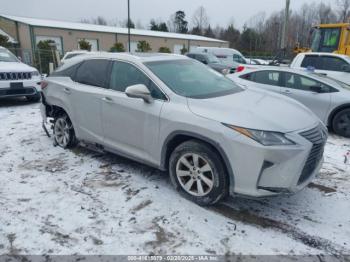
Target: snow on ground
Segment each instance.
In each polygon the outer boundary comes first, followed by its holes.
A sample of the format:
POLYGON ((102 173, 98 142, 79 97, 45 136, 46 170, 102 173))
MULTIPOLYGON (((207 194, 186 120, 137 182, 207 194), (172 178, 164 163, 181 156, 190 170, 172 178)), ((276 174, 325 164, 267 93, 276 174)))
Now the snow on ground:
POLYGON ((295 195, 253 200, 238 198, 232 198, 214 207, 208 208, 200 207, 182 198, 172 188, 167 174, 115 155, 95 152, 82 147, 71 150, 64 150, 53 146, 52 140, 45 135, 41 127, 39 104, 31 104, 16 100, 0 101, 0 159, 0 254, 220 254, 350 254, 350 161, 346 163, 344 156, 350 149, 350 140, 331 135, 327 144, 325 156, 325 164, 319 176, 309 187, 295 195))

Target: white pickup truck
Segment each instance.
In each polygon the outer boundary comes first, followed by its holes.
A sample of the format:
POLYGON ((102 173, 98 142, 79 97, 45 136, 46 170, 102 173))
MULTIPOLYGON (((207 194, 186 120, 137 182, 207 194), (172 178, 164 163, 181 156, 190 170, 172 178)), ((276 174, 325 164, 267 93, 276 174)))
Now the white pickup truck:
POLYGON ((350 57, 343 55, 331 53, 302 53, 297 55, 291 63, 290 67, 296 69, 304 69, 308 68, 311 70, 315 70, 315 72, 326 75, 349 85, 350 85, 350 57))
POLYGON ((37 70, 33 67, 27 65, 23 63, 14 55, 10 51, 5 48, 0 46, 0 98, 11 97, 26 97, 28 101, 35 102, 40 101, 41 95, 40 96, 41 86, 41 76, 37 70))

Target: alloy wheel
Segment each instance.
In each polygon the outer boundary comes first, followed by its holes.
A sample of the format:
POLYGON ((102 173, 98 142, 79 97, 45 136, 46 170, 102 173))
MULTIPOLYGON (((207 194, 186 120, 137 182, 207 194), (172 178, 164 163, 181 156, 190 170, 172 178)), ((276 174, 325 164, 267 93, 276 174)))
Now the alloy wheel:
POLYGON ((67 147, 70 141, 70 129, 69 124, 68 124, 66 119, 62 118, 60 118, 55 122, 54 129, 54 133, 55 139, 58 145, 64 148, 67 147))
POLYGON ((190 153, 182 156, 179 159, 176 166, 176 175, 180 184, 185 191, 190 194, 197 197, 201 197, 207 195, 212 189, 214 185, 214 177, 212 168, 207 160, 203 157, 198 154, 190 153))

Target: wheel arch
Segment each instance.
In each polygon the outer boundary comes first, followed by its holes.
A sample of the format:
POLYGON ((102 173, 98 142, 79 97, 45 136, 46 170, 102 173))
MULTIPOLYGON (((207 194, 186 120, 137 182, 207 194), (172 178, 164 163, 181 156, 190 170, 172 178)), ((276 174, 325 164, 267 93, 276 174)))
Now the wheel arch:
POLYGON ((329 115, 327 122, 327 126, 331 128, 333 128, 333 123, 332 123, 334 118, 336 115, 336 114, 345 109, 346 109, 350 108, 350 103, 345 103, 347 104, 343 104, 339 106, 332 110, 330 114, 329 115))
POLYGON ((229 185, 230 191, 233 191, 234 179, 234 175, 228 158, 226 154, 220 145, 220 144, 207 137, 192 132, 186 131, 174 131, 166 138, 162 148, 161 155, 161 161, 160 168, 163 170, 168 170, 169 160, 171 154, 178 145, 186 141, 194 139, 208 144, 214 148, 223 162, 225 170, 229 176, 229 185))

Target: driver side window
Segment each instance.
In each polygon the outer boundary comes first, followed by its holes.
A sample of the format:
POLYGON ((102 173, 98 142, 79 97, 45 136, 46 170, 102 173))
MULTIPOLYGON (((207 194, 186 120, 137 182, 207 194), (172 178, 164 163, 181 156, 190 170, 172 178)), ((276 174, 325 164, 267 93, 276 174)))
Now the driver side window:
POLYGON ((317 81, 310 78, 295 74, 289 73, 285 73, 285 81, 284 85, 286 88, 290 88, 298 90, 314 92, 313 88, 315 87, 319 87, 322 93, 325 93, 330 92, 330 88, 322 83, 317 81))
POLYGON ((109 88, 113 90, 121 92, 125 92, 126 88, 133 85, 140 84, 144 84, 149 90, 153 98, 156 99, 166 100, 165 96, 153 82, 153 81, 137 68, 134 66, 128 63, 116 61, 117 62, 113 62, 110 79, 109 88))

